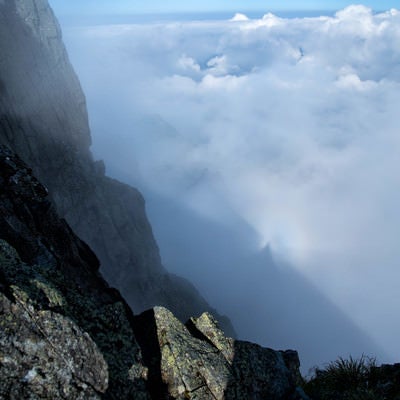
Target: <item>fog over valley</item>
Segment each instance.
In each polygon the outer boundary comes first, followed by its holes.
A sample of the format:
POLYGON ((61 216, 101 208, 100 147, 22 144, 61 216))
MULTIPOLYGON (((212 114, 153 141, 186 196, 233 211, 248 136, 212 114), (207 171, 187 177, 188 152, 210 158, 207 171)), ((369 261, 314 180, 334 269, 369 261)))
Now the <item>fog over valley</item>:
POLYGON ((331 15, 287 18, 266 12, 259 18, 242 13, 232 14, 230 19, 212 19, 153 21, 149 18, 139 23, 106 23, 63 26, 64 39, 87 98, 95 159, 105 159, 108 174, 138 187, 146 199, 147 210, 165 265, 169 271, 190 279, 211 304, 231 319, 239 337, 273 348, 294 348, 298 350, 305 369, 341 356, 367 354, 375 355, 382 362, 398 361, 400 355, 398 310, 400 305, 400 249, 398 242, 400 231, 399 119, 400 89, 400 12, 394 9, 376 13, 362 4, 345 8, 331 15))

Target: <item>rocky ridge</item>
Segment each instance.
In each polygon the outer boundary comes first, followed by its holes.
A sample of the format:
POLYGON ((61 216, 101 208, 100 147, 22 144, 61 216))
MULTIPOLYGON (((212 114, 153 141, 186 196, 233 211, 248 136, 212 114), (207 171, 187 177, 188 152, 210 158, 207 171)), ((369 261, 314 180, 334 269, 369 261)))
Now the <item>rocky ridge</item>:
POLYGON ((199 293, 191 283, 166 271, 161 262, 158 248, 145 212, 144 200, 136 189, 106 176, 104 162, 93 160, 90 151, 91 140, 85 98, 67 55, 62 39, 60 28, 46 0, 7 0, 0 3, 0 142, 13 150, 31 167, 38 178, 49 190, 51 200, 59 213, 82 239, 89 244, 101 261, 101 271, 107 281, 119 289, 131 307, 139 312, 158 304, 170 308, 182 321, 206 310, 216 315, 229 333, 233 335, 233 329, 228 319, 218 315, 199 293))
POLYGON ((280 352, 225 337, 214 318, 209 313, 190 319, 186 327, 165 308, 156 307, 135 317, 117 290, 109 287, 98 272, 99 262, 90 248, 75 235, 65 220, 59 218, 47 195, 47 191, 32 174, 32 170, 7 148, 0 145, 0 399, 94 399, 98 398, 117 399, 297 399, 306 398, 297 387, 298 359, 296 352, 280 352))

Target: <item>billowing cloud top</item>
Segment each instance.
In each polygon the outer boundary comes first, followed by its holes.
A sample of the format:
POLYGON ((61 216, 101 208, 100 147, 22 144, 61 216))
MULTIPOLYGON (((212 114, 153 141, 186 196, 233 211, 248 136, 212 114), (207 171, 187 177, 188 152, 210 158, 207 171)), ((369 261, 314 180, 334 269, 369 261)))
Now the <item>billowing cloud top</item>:
POLYGON ((106 26, 71 30, 66 34, 70 50, 88 95, 97 154, 122 175, 134 169, 141 172, 133 177, 162 195, 177 198, 188 207, 217 220, 223 220, 234 212, 248 222, 259 234, 261 247, 268 243, 273 251, 288 259, 309 277, 376 339, 393 353, 400 354, 400 323, 396 322, 400 298, 397 283, 400 279, 400 229, 399 118, 400 90, 400 12, 394 9, 377 15, 364 6, 351 6, 330 17, 283 19, 269 13, 257 21, 238 13, 229 21, 106 26), (116 145, 122 143, 119 157, 109 153, 110 144, 116 145))

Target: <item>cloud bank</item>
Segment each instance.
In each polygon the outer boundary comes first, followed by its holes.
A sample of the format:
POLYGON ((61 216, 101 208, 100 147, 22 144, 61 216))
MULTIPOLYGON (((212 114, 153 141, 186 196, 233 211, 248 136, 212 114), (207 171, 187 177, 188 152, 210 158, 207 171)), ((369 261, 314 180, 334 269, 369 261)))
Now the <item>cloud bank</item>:
POLYGON ((113 174, 135 182, 162 197, 174 199, 187 208, 211 220, 229 226, 232 215, 248 224, 258 235, 252 242, 261 249, 267 244, 276 258, 288 261, 318 287, 394 358, 400 358, 398 310, 400 305, 400 247, 397 242, 400 235, 400 157, 399 105, 400 101, 400 12, 394 9, 377 15, 364 6, 350 6, 331 17, 284 19, 269 13, 257 21, 238 13, 230 21, 188 22, 87 27, 67 30, 66 38, 73 63, 77 69, 88 97, 96 156, 105 159, 113 174))

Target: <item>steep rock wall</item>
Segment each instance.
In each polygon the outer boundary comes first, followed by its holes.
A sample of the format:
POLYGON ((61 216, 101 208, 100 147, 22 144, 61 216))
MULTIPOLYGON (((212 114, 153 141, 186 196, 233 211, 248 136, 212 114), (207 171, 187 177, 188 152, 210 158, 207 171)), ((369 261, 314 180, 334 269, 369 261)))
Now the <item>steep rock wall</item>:
MULTIPOLYGON (((48 188, 53 202, 61 216, 65 218, 81 238, 91 246, 100 259, 102 272, 108 282, 119 289, 136 312, 157 305, 162 305, 170 308, 182 320, 206 310, 214 311, 188 281, 168 273, 162 266, 158 249, 145 213, 144 200, 137 190, 106 176, 104 164, 100 161, 94 163, 90 151, 91 141, 85 99, 78 80, 71 66, 62 41, 60 28, 46 0, 11 0, 0 2, 0 143, 5 144, 18 153, 33 169, 36 175, 48 188)), ((226 329, 232 334, 232 329, 228 320, 221 317, 226 329)))

